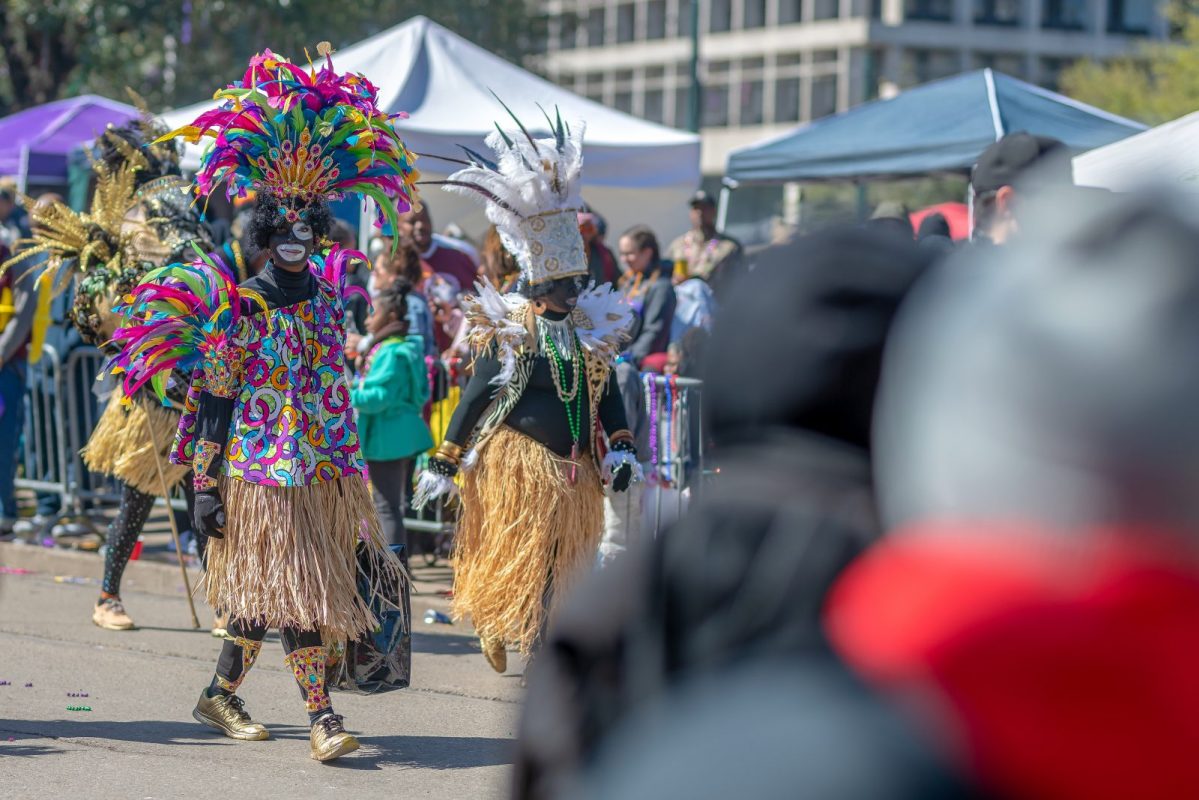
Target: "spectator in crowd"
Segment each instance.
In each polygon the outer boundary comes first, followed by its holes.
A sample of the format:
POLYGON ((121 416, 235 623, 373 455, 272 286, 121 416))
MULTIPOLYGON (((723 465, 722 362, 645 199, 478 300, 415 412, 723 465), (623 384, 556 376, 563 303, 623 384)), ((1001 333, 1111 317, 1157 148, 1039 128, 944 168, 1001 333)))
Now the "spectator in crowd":
POLYGON ((940 211, 925 215, 921 221, 917 233, 917 240, 921 246, 929 249, 938 254, 947 254, 953 251, 954 247, 948 221, 940 211))
POLYGON ((603 243, 599 227, 598 215, 589 209, 578 213, 578 223, 583 240, 588 263, 588 281, 597 285, 609 283, 615 286, 620 277, 620 270, 610 249, 603 243))
POLYGON ((867 223, 868 227, 886 231, 909 240, 914 238, 914 232, 908 209, 904 204, 893 201, 884 201, 878 205, 867 223))
POLYGON ((467 340, 468 327, 465 323, 465 316, 460 307, 459 299, 460 295, 457 287, 441 276, 437 276, 431 283, 428 291, 429 303, 434 318, 434 335, 438 350, 443 360, 470 357, 469 344, 467 340))
POLYGON ((753 797, 792 797, 800 785, 820 786, 813 796, 911 798, 961 796, 937 791, 955 784, 917 731, 871 695, 829 653, 820 617, 827 591, 847 563, 879 536, 871 469, 871 422, 885 339, 899 305, 930 259, 926 251, 877 233, 855 229, 809 237, 764 255, 757 269, 733 287, 713 332, 706 372, 704 409, 720 454, 721 475, 673 528, 594 576, 567 601, 530 676, 516 765, 517 797, 728 797, 734 781, 753 797), (719 741, 719 759, 695 741, 719 741), (678 791, 654 792, 673 781, 678 791), (818 706, 796 699, 822 697, 818 706), (808 728, 814 715, 828 722, 808 728), (730 691, 738 702, 720 700, 730 691))
MULTIPOLYGON (((365 324, 369 311, 369 306, 365 298, 355 293, 347 303, 347 312, 350 317, 350 326, 353 332, 361 334, 365 333, 365 324)), ((329 238, 344 250, 357 250, 357 244, 355 232, 351 226, 343 220, 334 219, 329 238)), ((367 265, 359 260, 354 260, 348 265, 346 280, 348 286, 353 286, 369 292, 368 286, 369 280, 367 265)))
MULTIPOLYGON (((599 549, 599 562, 601 566, 608 565, 630 548, 640 547, 642 543, 642 509, 645 492, 645 482, 639 481, 631 484, 625 492, 605 491, 604 506, 604 530, 599 549)), ((651 475, 653 467, 647 462, 651 457, 649 416, 645 404, 645 390, 640 372, 628 358, 622 357, 616 362, 613 369, 624 407, 628 426, 646 475, 651 475)))
POLYGON ((18 240, 29 238, 31 234, 28 213, 17 201, 18 193, 16 183, 10 178, 0 179, 0 238, 12 253, 18 240))
POLYGON ((486 232, 481 253, 481 272, 501 294, 505 294, 513 290, 519 277, 519 266, 515 259, 504 247, 495 225, 491 225, 486 232))
POLYGON ((351 401, 357 411, 363 451, 369 467, 373 497, 385 537, 390 544, 404 544, 404 561, 408 559, 408 542, 403 520, 406 496, 411 488, 413 458, 433 446, 432 436, 422 417, 422 410, 430 395, 424 356, 425 348, 418 335, 409 333, 407 296, 411 285, 405 277, 398 277, 379 294, 367 322, 367 329, 373 342, 361 358, 360 377, 351 392, 351 401))
POLYGON ((633 363, 641 369, 661 372, 670 340, 676 303, 675 293, 671 282, 669 265, 662 263, 656 235, 647 226, 635 226, 624 233, 619 242, 620 256, 626 271, 620 282, 620 289, 634 309, 636 315, 628 351, 633 363))
MULTIPOLYGON (((24 417, 24 403, 29 347, 36 308, 32 274, 36 267, 32 259, 26 259, 5 271, 0 278, 0 535, 10 536, 17 519, 15 482, 24 417)), ((11 252, 7 245, 0 241, 4 261, 11 252)), ((13 208, 10 204, 8 221, 12 219, 13 208)), ((5 190, 0 188, 0 204, 5 190)))
POLYGON ((691 229, 671 243, 667 256, 673 264, 673 281, 678 283, 690 278, 699 278, 709 282, 718 293, 722 291, 725 283, 740 270, 743 253, 741 244, 736 240, 716 230, 716 202, 705 190, 699 190, 690 200, 691 229))
POLYGON ((971 190, 974 196, 974 238, 1001 245, 1008 243, 1019 230, 1021 184, 1031 183, 1046 186, 1068 186, 1072 184, 1072 168, 1068 149, 1060 140, 1021 132, 1007 134, 981 154, 971 173, 971 190))
POLYGON ((399 219, 398 234, 402 241, 406 240, 415 246, 426 275, 443 274, 452 277, 460 288, 472 287, 477 277, 477 267, 470 257, 463 252, 444 245, 435 240, 433 225, 427 205, 422 205, 419 209, 403 213, 399 219))
MULTIPOLYGON (((367 289, 373 301, 397 280, 404 280, 410 288, 406 295, 408 314, 409 330, 419 338, 427 356, 435 357, 438 353, 434 339, 434 321, 426 295, 415 287, 425 285, 422 263, 413 245, 401 240, 395 252, 391 252, 390 240, 385 240, 387 246, 374 260, 375 265, 367 279, 367 289)), ((351 334, 347 335, 347 349, 350 353, 359 354, 368 351, 374 339, 367 333, 363 335, 351 334)))
POLYGON ((471 240, 457 223, 450 223, 444 227, 442 234, 433 234, 433 241, 439 245, 458 250, 466 254, 477 267, 481 265, 481 257, 478 249, 471 240))

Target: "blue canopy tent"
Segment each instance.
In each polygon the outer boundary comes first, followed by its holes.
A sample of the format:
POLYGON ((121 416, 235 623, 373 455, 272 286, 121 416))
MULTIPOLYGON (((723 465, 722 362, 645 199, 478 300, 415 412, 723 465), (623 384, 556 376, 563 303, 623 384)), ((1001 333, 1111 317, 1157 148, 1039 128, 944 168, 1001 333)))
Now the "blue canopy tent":
POLYGON ((1020 130, 1055 137, 1079 152, 1108 144, 1144 130, 1146 126, 986 68, 962 74, 907 90, 892 98, 876 100, 802 126, 783 135, 732 152, 728 158, 720 219, 726 218, 729 189, 741 184, 844 181, 860 182, 947 173, 966 174, 986 147, 1007 133, 1020 130))
POLYGON ((1063 140, 1070 148, 1083 151, 1111 143, 1143 130, 1145 126, 1000 73, 988 68, 925 84, 890 98, 865 103, 845 112, 804 125, 784 135, 730 153, 725 176, 736 182, 793 182, 911 177, 936 173, 967 173, 983 149, 1009 132, 1022 130, 1063 140))

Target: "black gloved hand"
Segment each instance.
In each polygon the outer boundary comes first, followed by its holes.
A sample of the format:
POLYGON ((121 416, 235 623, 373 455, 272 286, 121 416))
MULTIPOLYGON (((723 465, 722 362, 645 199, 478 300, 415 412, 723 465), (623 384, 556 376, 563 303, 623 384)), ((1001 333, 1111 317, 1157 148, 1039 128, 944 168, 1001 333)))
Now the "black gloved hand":
MULTIPOLYGON (((613 476, 611 485, 614 492, 618 493, 626 491, 629 487, 634 475, 634 464, 626 462, 613 469, 613 476)), ((636 455, 636 448, 632 443, 626 440, 622 440, 613 444, 611 448, 613 452, 629 453, 635 461, 636 455)))
POLYGON ((218 539, 224 538, 224 530, 226 523, 226 515, 224 505, 219 490, 214 488, 196 493, 195 498, 193 522, 196 534, 218 539))
POLYGON ((451 480, 456 477, 459 471, 458 465, 437 456, 431 456, 428 462, 428 468, 436 474, 447 478, 451 480))

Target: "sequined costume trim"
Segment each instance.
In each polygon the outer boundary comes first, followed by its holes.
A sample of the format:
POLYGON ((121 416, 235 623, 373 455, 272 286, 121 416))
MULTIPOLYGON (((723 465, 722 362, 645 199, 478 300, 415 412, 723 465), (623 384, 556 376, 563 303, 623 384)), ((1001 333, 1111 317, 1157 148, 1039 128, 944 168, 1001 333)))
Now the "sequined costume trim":
POLYGON ((244 680, 248 672, 255 662, 262 647, 262 642, 253 640, 238 636, 232 640, 235 646, 239 647, 241 651, 241 668, 237 675, 228 677, 216 674, 216 683, 222 689, 231 693, 235 692, 244 680))
POLYGON ((285 661, 291 668, 305 696, 307 711, 311 714, 329 708, 331 704, 325 684, 325 670, 327 654, 325 646, 314 646, 295 650, 286 656, 285 661))
POLYGON ((218 443, 206 440, 198 440, 195 445, 195 452, 193 465, 194 471, 194 488, 198 492, 214 489, 218 484, 217 480, 207 473, 215 458, 219 455, 221 449, 218 443))

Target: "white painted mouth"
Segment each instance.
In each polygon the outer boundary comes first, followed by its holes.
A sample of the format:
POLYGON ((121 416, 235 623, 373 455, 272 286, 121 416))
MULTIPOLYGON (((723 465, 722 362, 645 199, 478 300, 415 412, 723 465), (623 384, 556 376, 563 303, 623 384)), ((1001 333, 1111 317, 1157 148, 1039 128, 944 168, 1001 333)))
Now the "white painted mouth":
POLYGON ((296 262, 302 260, 306 254, 306 247, 299 245, 279 245, 276 249, 277 254, 284 260, 290 262, 296 262))
POLYGON ((573 307, 577 305, 578 299, 576 298, 570 298, 565 301, 568 307, 573 307))

